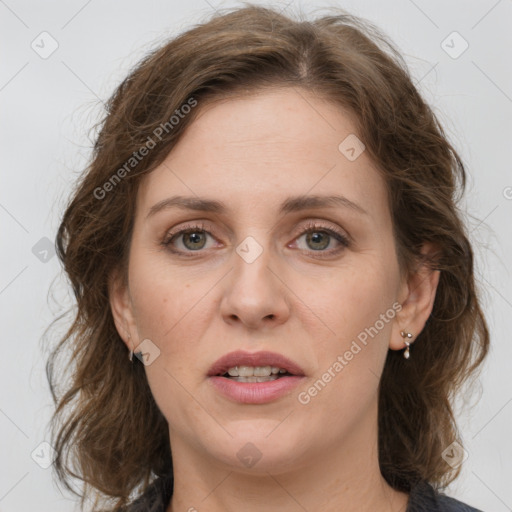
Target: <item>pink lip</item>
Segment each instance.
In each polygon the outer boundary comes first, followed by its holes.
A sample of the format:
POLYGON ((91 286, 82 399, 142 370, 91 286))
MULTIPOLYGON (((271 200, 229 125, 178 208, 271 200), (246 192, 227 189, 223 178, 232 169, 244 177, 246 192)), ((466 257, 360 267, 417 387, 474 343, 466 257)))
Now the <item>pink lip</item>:
POLYGON ((287 394, 300 383, 305 376, 293 376, 281 377, 273 381, 256 383, 245 383, 234 381, 228 378, 220 376, 211 376, 208 380, 217 391, 227 398, 240 403, 247 404, 262 404, 270 402, 279 398, 287 394))
POLYGON ((209 381, 219 393, 227 398, 240 403, 249 404, 262 404, 270 402, 287 394, 305 378, 303 369, 297 364, 281 354, 265 351, 253 353, 242 351, 236 351, 225 355, 213 364, 208 373, 209 381), (222 376, 233 366, 271 366, 286 369, 291 375, 281 377, 273 381, 257 383, 248 383, 238 382, 222 376))

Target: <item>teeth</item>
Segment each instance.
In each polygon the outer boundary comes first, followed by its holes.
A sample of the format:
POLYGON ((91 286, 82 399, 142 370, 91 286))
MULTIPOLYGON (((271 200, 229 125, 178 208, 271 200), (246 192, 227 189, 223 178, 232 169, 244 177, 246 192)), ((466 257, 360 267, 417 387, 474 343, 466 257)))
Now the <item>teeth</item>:
POLYGON ((267 382, 272 381, 278 379, 278 375, 272 375, 268 376, 253 376, 243 377, 245 376, 234 377, 230 380, 234 380, 238 382, 250 383, 259 382, 267 382))
POLYGON ((283 374, 287 372, 287 370, 278 367, 264 366, 253 367, 247 366, 236 366, 228 369, 228 374, 232 377, 268 377, 276 375, 279 373, 283 374))

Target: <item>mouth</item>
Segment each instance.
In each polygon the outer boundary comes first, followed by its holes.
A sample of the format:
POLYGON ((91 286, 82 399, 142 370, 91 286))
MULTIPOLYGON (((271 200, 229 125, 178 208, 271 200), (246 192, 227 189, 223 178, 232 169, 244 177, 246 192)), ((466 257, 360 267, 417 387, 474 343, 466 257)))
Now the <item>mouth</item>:
POLYGON ((253 383, 274 381, 282 378, 294 376, 304 376, 304 372, 300 366, 283 355, 271 352, 260 352, 252 353, 241 351, 236 351, 225 355, 213 364, 208 373, 209 377, 223 377, 238 382, 253 383))
POLYGON ((280 399, 291 393, 305 379, 305 373, 299 365, 283 355, 271 352, 259 352, 253 353, 242 351, 237 351, 225 355, 212 365, 208 373, 209 381, 215 391, 224 397, 239 404, 263 405, 280 399))

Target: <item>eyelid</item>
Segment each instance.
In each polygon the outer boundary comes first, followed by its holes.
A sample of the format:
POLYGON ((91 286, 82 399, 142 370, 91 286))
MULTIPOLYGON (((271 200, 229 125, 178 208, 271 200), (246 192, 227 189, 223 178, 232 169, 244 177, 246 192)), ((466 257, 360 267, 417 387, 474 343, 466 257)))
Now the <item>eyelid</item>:
POLYGON ((201 231, 206 233, 215 238, 213 234, 211 233, 212 229, 212 224, 202 221, 192 221, 178 228, 169 230, 165 235, 162 244, 166 246, 169 246, 172 239, 181 235, 187 232, 197 231, 201 231))
MULTIPOLYGON (((346 231, 342 231, 333 225, 324 224, 329 221, 309 220, 305 224, 301 224, 296 230, 292 241, 312 231, 322 231, 327 232, 329 236, 335 238, 342 247, 326 251, 304 250, 306 253, 313 254, 320 258, 336 254, 342 249, 348 247, 352 244, 352 240, 346 231)), ((191 221, 191 222, 170 231, 165 236, 161 244, 175 254, 191 256, 206 251, 202 249, 195 251, 190 250, 186 251, 175 249, 171 249, 172 246, 171 241, 175 238, 187 233, 196 231, 203 232, 212 237, 216 238, 212 233, 212 227, 211 223, 200 221, 191 221)))
POLYGON ((352 239, 347 232, 336 225, 328 221, 322 220, 307 220, 305 224, 301 223, 297 230, 296 234, 294 236, 295 238, 309 231, 317 230, 320 231, 325 231, 329 232, 334 233, 342 238, 348 242, 346 243, 351 243, 352 239))

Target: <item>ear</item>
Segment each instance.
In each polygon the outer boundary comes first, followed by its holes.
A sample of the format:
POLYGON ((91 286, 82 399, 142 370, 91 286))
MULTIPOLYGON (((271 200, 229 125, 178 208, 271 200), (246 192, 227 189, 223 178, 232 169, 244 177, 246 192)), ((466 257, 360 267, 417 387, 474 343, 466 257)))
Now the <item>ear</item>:
POLYGON ((110 276, 108 285, 110 306, 117 331, 129 350, 134 350, 138 343, 138 336, 131 298, 127 281, 121 275, 121 271, 117 270, 110 276))
MULTIPOLYGON (((440 270, 434 270, 425 263, 420 262, 414 270, 407 277, 401 285, 399 300, 402 308, 397 314, 393 325, 390 343, 391 350, 400 350, 405 348, 404 338, 400 334, 402 330, 411 333, 413 337, 408 340, 412 345, 423 329, 432 311, 440 275, 440 270)), ((440 253, 437 245, 426 243, 422 246, 421 254, 435 260, 435 255, 440 253)))

